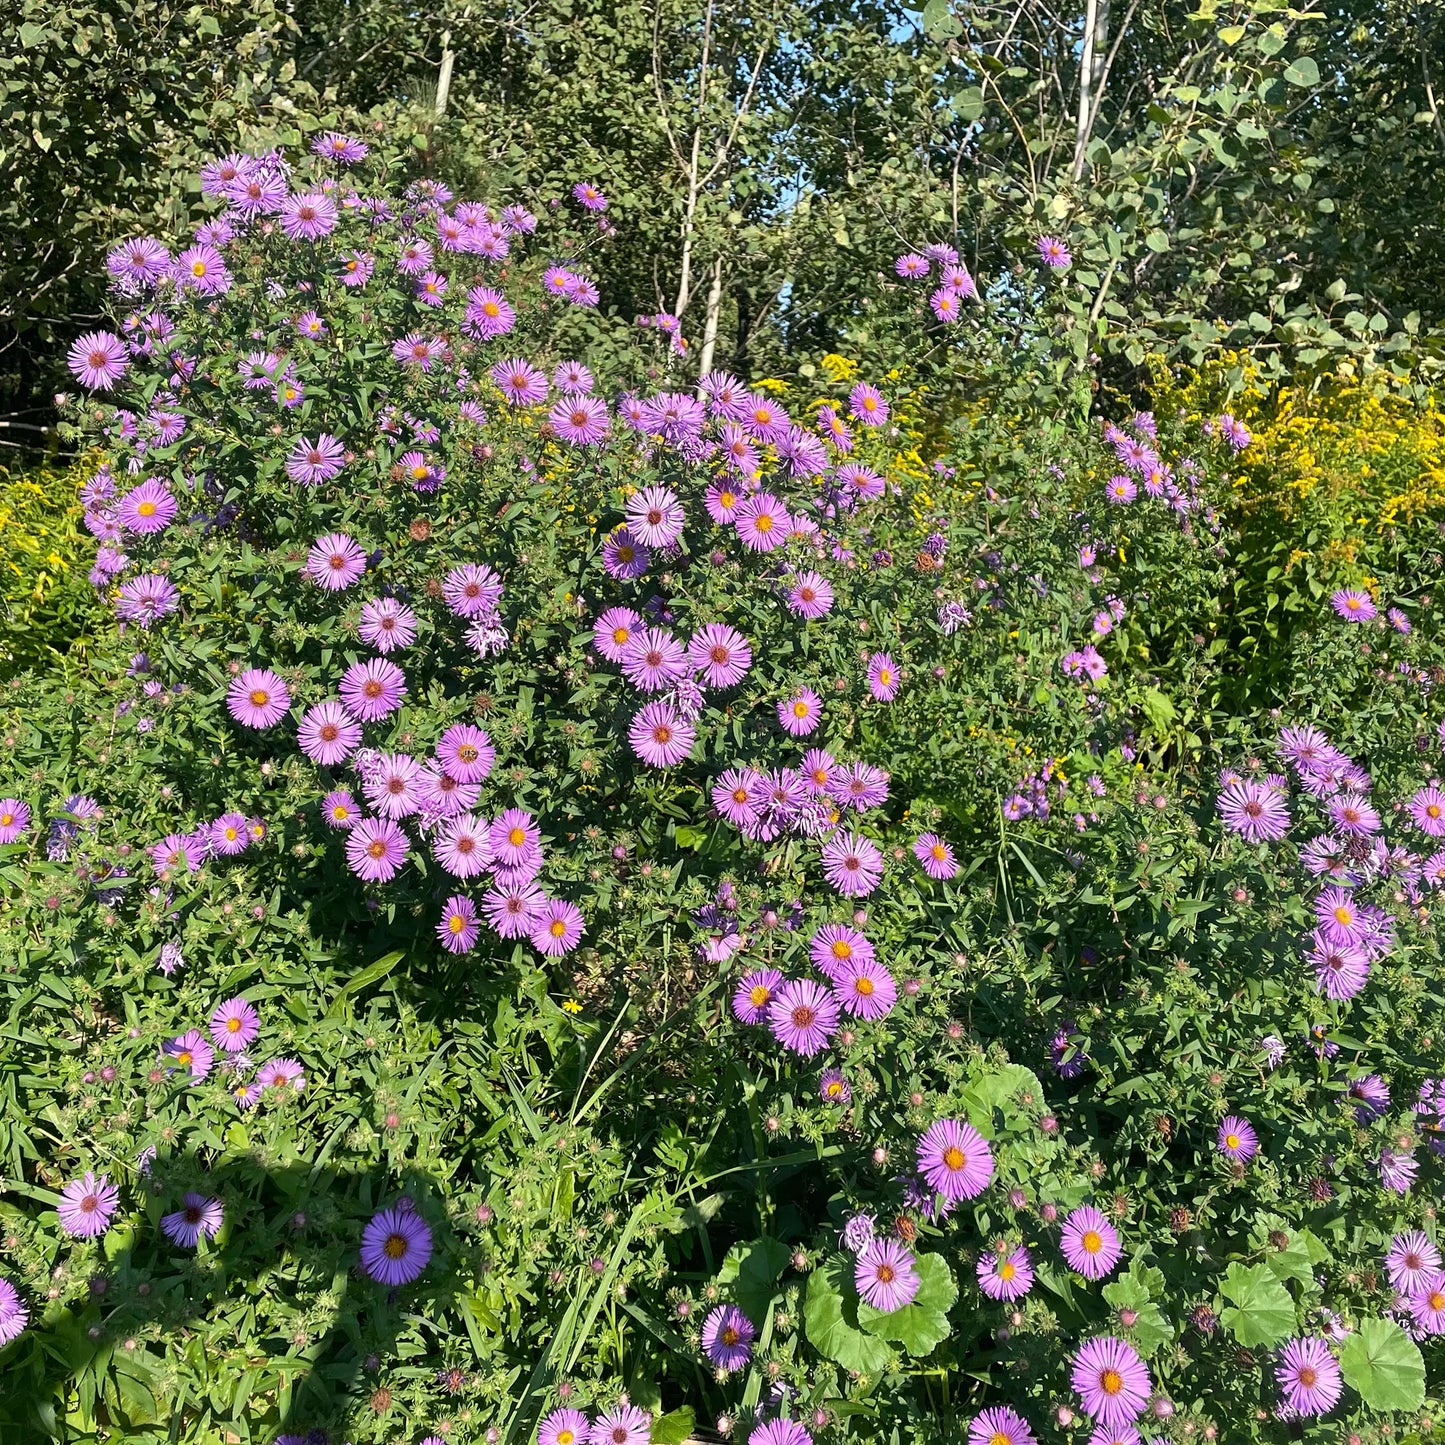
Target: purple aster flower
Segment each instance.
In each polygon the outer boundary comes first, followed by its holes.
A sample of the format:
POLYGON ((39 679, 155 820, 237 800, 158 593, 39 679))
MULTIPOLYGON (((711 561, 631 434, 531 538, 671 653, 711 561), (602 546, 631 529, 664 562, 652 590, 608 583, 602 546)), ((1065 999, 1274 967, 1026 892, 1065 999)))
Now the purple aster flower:
POLYGON ((801 1423, 779 1417, 760 1424, 749 1434, 748 1445, 813 1445, 812 1436, 801 1423))
POLYGON ((1369 957, 1362 946, 1337 938, 1332 938, 1321 928, 1311 935, 1312 946, 1307 959, 1315 971, 1316 987, 1319 992, 1336 1001, 1348 1000, 1358 994, 1368 980, 1370 968, 1369 957))
POLYGON ((809 620, 816 620, 828 614, 834 605, 834 592, 828 581, 816 572, 806 571, 798 574, 793 578, 786 597, 788 608, 797 615, 809 620))
POLYGON ((171 259, 167 248, 151 237, 139 237, 113 248, 107 257, 107 270, 125 294, 131 294, 152 287, 170 273, 171 259))
POLYGON ((976 1265, 976 1273, 980 1288, 984 1295, 996 1301, 1012 1301, 1023 1297, 1031 1290, 1035 1278, 1028 1250, 1021 1245, 1008 1253, 987 1251, 981 1254, 976 1265))
POLYGON ((627 528, 623 527, 610 534, 603 543, 603 563, 608 575, 616 580, 632 580, 645 574, 649 566, 651 555, 649 550, 638 542, 627 528))
POLYGON ((1430 837, 1445 837, 1445 791, 1431 783, 1419 789, 1407 803, 1407 808, 1416 827, 1430 837))
POLYGON ((506 810, 490 825, 489 840, 493 853, 503 867, 517 867, 537 851, 540 845, 540 832, 532 815, 523 809, 511 808, 506 810))
POLYGON ((688 758, 696 738, 695 729, 667 699, 659 699, 647 704, 634 716, 629 731, 629 740, 635 754, 650 767, 671 767, 688 758))
POLYGON ((829 793, 835 779, 837 766, 835 758, 823 748, 812 748, 805 753, 799 768, 799 776, 811 792, 818 795, 829 793))
POLYGON ((842 806, 861 812, 882 805, 889 797, 889 775, 882 769, 863 762, 857 762, 835 772, 828 786, 829 794, 842 806))
POLYGON ((311 547, 303 573, 321 587, 329 591, 343 590, 360 578, 366 569, 366 554, 352 538, 342 533, 331 533, 318 538, 311 547))
POLYGON ((375 755, 374 766, 364 778, 363 789, 367 801, 381 817, 397 820, 407 817, 418 811, 420 804, 420 785, 421 765, 411 755, 396 753, 380 753, 375 755))
POLYGON ((889 405, 878 390, 870 384, 859 382, 851 390, 849 396, 849 415, 864 425, 872 427, 880 426, 888 419, 890 412, 889 405))
POLYGON ((475 945, 480 934, 480 925, 476 908, 470 899, 463 895, 453 895, 444 902, 441 918, 436 927, 436 933, 443 947, 449 952, 456 954, 469 952, 475 945))
POLYGON ((516 312, 501 292, 491 287, 477 286, 468 292, 464 329, 482 341, 494 339, 511 331, 515 324, 516 312))
POLYGON ((1333 942, 1358 945, 1363 942, 1367 932, 1365 915, 1348 890, 1332 885, 1321 890, 1313 905, 1323 936, 1333 942))
POLYGON ((917 279, 927 276, 930 270, 930 263, 927 257, 916 253, 907 253, 899 256, 895 262, 895 274, 904 279, 917 279))
POLYGON ((166 1041, 162 1046, 161 1053, 169 1062, 169 1066, 186 1070, 194 1082, 208 1077, 214 1063, 214 1050, 199 1030, 190 1030, 181 1035, 166 1041))
POLYGON ((1284 1406, 1297 1416, 1318 1416, 1327 1413, 1339 1400, 1343 1387, 1340 1369, 1323 1338, 1294 1338, 1283 1349, 1274 1371, 1284 1406))
POLYGON ((1438 1274, 1441 1264, 1440 1251, 1424 1233, 1418 1230, 1395 1235, 1384 1261, 1388 1277, 1397 1290, 1408 1296, 1438 1274))
POLYGON ((1132 1346, 1112 1336, 1087 1341, 1075 1357, 1071 1373, 1071 1383, 1081 1398, 1085 1412, 1094 1417, 1100 1427, 1112 1432, 1129 1426, 1148 1406, 1151 1383, 1148 1370, 1132 1346))
POLYGON ((590 183, 578 182, 572 188, 572 195, 583 207, 590 211, 602 211, 607 209, 608 201, 605 195, 595 186, 590 183))
POLYGON ((283 202, 280 209, 280 225, 289 239, 313 242, 330 233, 337 225, 337 210, 334 200, 326 193, 290 194, 283 202))
POLYGON ((602 442, 608 434, 608 412, 606 403, 599 398, 578 394, 571 394, 564 397, 554 405, 549 415, 549 423, 559 439, 572 445, 594 446, 602 442))
POLYGON ((822 717, 822 699, 812 689, 804 687, 799 689, 788 698, 778 701, 776 712, 779 723, 789 735, 797 737, 809 736, 817 729, 822 717))
POLYGON ((416 638, 416 615, 409 607, 394 598, 385 597, 366 602, 362 607, 357 630, 359 639, 385 655, 408 647, 416 638))
MULTIPOLYGON (((1437 1271, 1428 1276, 1418 1287, 1407 1295, 1407 1303, 1411 1318, 1415 1326, 1426 1335, 1434 1336, 1445 1333, 1445 1273, 1437 1271)), ((3 1307, 0 1307, 0 1343, 3 1343, 3 1307)))
POLYGON ((774 1037, 785 1047, 807 1058, 824 1049, 838 1025, 839 1011, 837 1000, 829 991, 811 980, 798 980, 782 983, 770 1000, 767 1011, 769 1025, 774 1037))
POLYGON ((835 833, 822 847, 822 860, 824 875, 831 886, 846 897, 866 896, 876 888, 883 875, 883 858, 878 848, 868 839, 853 833, 835 833))
POLYGON ((351 871, 366 882, 387 882, 397 874, 406 858, 408 846, 406 835, 396 823, 387 818, 361 818, 349 831, 346 843, 346 855, 351 871))
POLYGON ((28 804, 22 800, 11 798, 2 798, 0 802, 0 845, 12 844, 29 830, 33 813, 28 804))
POLYGON ((362 722, 375 721, 386 717, 397 710, 407 693, 405 677, 400 668, 384 658, 355 663, 346 668, 339 689, 342 703, 351 716, 362 722))
POLYGON ((1258 1135, 1249 1121, 1240 1116, 1231 1115, 1221 1120, 1217 1132, 1217 1148, 1230 1160, 1246 1162, 1253 1158, 1258 1149, 1258 1135))
POLYGON ((335 766, 344 761, 361 743, 362 727, 338 701, 330 700, 308 708, 298 729, 298 742, 301 749, 312 760, 324 766, 335 766))
POLYGON ((73 343, 68 352, 68 366, 79 382, 90 390, 109 391, 129 368, 129 351, 124 341, 110 332, 96 331, 84 334, 73 343))
POLYGON ((1377 609, 1368 592, 1358 589, 1339 589, 1330 597, 1331 606, 1342 619, 1352 622, 1364 622, 1373 619, 1377 614, 1377 609))
POLYGON ((69 1182, 62 1188, 57 1210, 60 1225, 67 1234, 79 1238, 96 1237, 105 1233, 119 1204, 119 1189, 103 1174, 98 1176, 88 1171, 81 1178, 69 1182))
POLYGON ((1389 1087, 1379 1075, 1369 1074, 1355 1080, 1349 1085, 1348 1096, 1357 1102, 1354 1112, 1357 1123, 1365 1124, 1382 1115, 1389 1109, 1391 1101, 1389 1087))
POLYGON ((934 315, 939 321, 950 322, 957 320, 962 310, 962 301, 959 293, 951 287, 940 286, 929 296, 929 305, 934 315))
POLYGON ((681 538, 686 519, 685 509, 675 494, 666 486, 651 485, 642 488, 627 499, 626 508, 626 529, 641 543, 650 548, 666 547, 681 538))
POLYGON ((1071 254, 1063 241, 1049 234, 1038 237, 1037 250, 1041 260, 1049 267, 1056 270, 1068 267, 1071 263, 1071 254))
POLYGON ((365 159, 369 153, 369 146, 362 141, 334 132, 329 132, 313 141, 312 152, 324 159, 329 159, 348 165, 357 163, 365 159))
POLYGON ((851 1103, 852 1095, 851 1087, 843 1072, 835 1067, 822 1072, 819 1082, 819 1095, 823 1102, 845 1104, 851 1103))
POLYGON ((134 488, 118 502, 116 513, 120 525, 128 531, 140 535, 152 535, 163 531, 175 517, 177 510, 176 500, 163 483, 155 479, 148 479, 134 488))
POLYGON ((169 834, 160 842, 149 849, 150 856, 157 872, 181 869, 188 873, 198 870, 207 854, 202 840, 190 835, 169 834))
POLYGON ((1407 1194, 1415 1181, 1419 1170, 1419 1163, 1409 1154, 1385 1148, 1381 1150, 1378 1163, 1382 1186, 1399 1195, 1407 1194))
POLYGON ((227 691, 227 707, 234 719, 243 726, 263 730, 275 725, 289 710, 291 699, 285 684, 277 674, 268 669, 248 669, 233 679, 227 691))
POLYGON ((248 821, 242 813, 232 811, 224 814, 213 821, 206 830, 206 844, 213 853, 222 856, 237 856, 245 851, 251 842, 248 821))
POLYGON ((407 1284, 419 1277, 432 1256, 433 1240, 431 1229, 408 1200, 377 1211, 363 1230, 360 1253, 362 1270, 375 1282, 391 1286, 407 1284))
POLYGON ((163 575, 143 574, 121 584, 115 606, 117 618, 123 622, 132 622, 146 630, 159 619, 176 611, 179 605, 180 592, 163 575))
POLYGON ((193 1249, 203 1235, 208 1239, 213 1238, 220 1228, 223 1220, 223 1207, 221 1201, 195 1192, 183 1194, 181 1209, 164 1215, 161 1220, 162 1231, 174 1244, 193 1249))
POLYGON ((562 1408, 553 1411, 543 1419, 539 1427, 537 1445, 586 1445, 590 1427, 586 1415, 577 1409, 562 1408))
POLYGON ((562 900, 548 900, 534 921, 529 936, 532 943, 542 953, 550 957, 564 956, 575 949, 585 932, 584 915, 575 904, 562 900))
POLYGON ((263 1090, 267 1089, 281 1093, 302 1091, 305 1087, 304 1069, 295 1059, 281 1058, 267 1063, 258 1072, 256 1083, 263 1090))
POLYGON ((778 990, 783 983, 783 975, 776 968, 767 968, 748 973, 739 981, 732 1000, 732 1006, 735 1016, 745 1024, 759 1024, 764 1020, 778 990))
POLYGON ((961 1199, 972 1199, 981 1194, 993 1177, 994 1162, 989 1143, 970 1124, 951 1119, 935 1121, 922 1135, 917 1146, 917 1171, 935 1194, 951 1204, 961 1199))
POLYGON ((896 1001, 897 991, 895 980, 883 964, 872 958, 855 957, 835 968, 831 980, 841 1006, 847 1012, 865 1020, 875 1020, 886 1016, 896 1001))
POLYGON ((752 1342, 756 1336, 756 1327, 736 1305, 724 1304, 711 1309, 704 1323, 701 1340, 703 1352, 713 1365, 726 1370, 740 1369, 747 1364, 752 1355, 752 1342))
POLYGON ((1082 1206, 1071 1211, 1064 1224, 1060 1242, 1061 1251, 1070 1268, 1091 1280, 1101 1279, 1111 1273, 1121 1257, 1122 1247, 1118 1232, 1102 1213, 1091 1206, 1082 1206))
POLYGON ((886 653, 875 653, 869 658, 867 666, 867 680, 870 693, 877 701, 890 702, 897 696, 901 681, 897 667, 890 655, 886 653))
POLYGON ((492 380, 508 401, 515 406, 528 406, 545 402, 548 392, 548 382, 545 374, 518 357, 493 365, 489 373, 492 380))
POLYGON ((820 927, 812 936, 809 946, 810 959, 815 967, 832 981, 836 982, 851 968, 876 962, 875 950, 865 936, 849 925, 826 924, 820 927))
POLYGON ((917 839, 913 846, 914 855, 923 867, 928 876, 936 880, 947 881, 956 876, 958 868, 954 853, 950 845, 934 833, 926 832, 917 839))
POLYGON ((458 723, 444 731, 437 747, 437 757, 447 772, 464 784, 480 783, 489 775, 495 759, 495 751, 486 732, 469 724, 458 723))
POLYGON ((639 1407, 628 1404, 620 1404, 611 1410, 600 1414, 591 1427, 588 1439, 590 1445, 648 1445, 651 1434, 651 1416, 639 1407))
POLYGON ((1365 799, 1355 794, 1347 792, 1330 800, 1326 810, 1331 822, 1338 831, 1350 836, 1372 835, 1380 831, 1381 825, 1378 813, 1365 799))
POLYGON ((968 1445, 1037 1445, 1037 1441, 1026 1420, 1009 1406, 988 1408, 973 1418, 969 1428, 968 1445))
POLYGON ((504 585, 500 576, 489 565, 468 563, 454 568, 447 573, 442 585, 443 598, 449 610, 460 618, 474 618, 488 615, 496 611, 503 595, 504 585))
POLYGON ((505 939, 527 937, 541 915, 547 901, 537 886, 529 881, 506 885, 499 879, 497 885, 487 892, 483 900, 483 909, 489 924, 498 935, 505 939))
POLYGON ((260 1030, 259 1014, 252 1004, 243 998, 237 997, 223 1002, 212 1013, 208 1026, 211 1037, 217 1047, 228 1053, 240 1052, 246 1048, 258 1037, 260 1030))
POLYGON ((438 307, 442 305, 449 284, 447 276, 443 273, 428 270, 414 281, 414 296, 419 303, 428 307, 438 307))
POLYGON ((1387 621, 1394 630, 1403 635, 1409 635, 1412 630, 1412 626, 1407 615, 1400 608, 1392 608, 1387 611, 1387 621))
POLYGON ((687 655, 681 643, 663 629, 647 628, 635 634, 626 645, 621 666, 624 674, 634 685, 645 691, 661 691, 685 676, 688 670, 687 655))
POLYGON ((689 667, 699 674, 704 686, 718 689, 730 687, 741 681, 751 665, 752 650, 746 638, 728 624, 709 623, 695 633, 688 644, 687 659, 689 667))
POLYGON ((29 1309, 14 1287, 8 1280, 0 1276, 0 1350, 8 1345, 27 1328, 29 1321, 29 1309))
POLYGON ((430 371, 433 363, 443 357, 446 352, 445 344, 441 341, 418 332, 411 332, 394 342, 391 349, 393 359, 400 365, 414 367, 425 373, 430 371))
POLYGON ((286 471, 289 478, 300 485, 313 486, 329 481, 339 474, 344 465, 345 449, 337 438, 327 433, 320 433, 313 442, 302 436, 295 444, 286 459, 286 471))
POLYGON ((219 250, 210 243, 202 242, 183 250, 177 255, 172 267, 172 273, 178 290, 193 291, 200 297, 211 297, 225 294, 232 286, 232 277, 219 250))
POLYGON ((626 607, 613 607, 601 614, 593 626, 593 643, 599 653, 609 661, 620 664, 626 653, 626 649, 634 634, 642 625, 642 618, 636 611, 626 607))
POLYGON ((870 1242, 855 1258, 855 1283, 861 1298, 873 1308, 890 1313, 912 1302, 922 1284, 913 1255, 900 1241, 879 1237, 870 1242))
POLYGON ((770 552, 784 543, 791 524, 786 508, 775 496, 766 492, 759 492, 745 499, 736 509, 735 522, 739 537, 751 551, 770 552))

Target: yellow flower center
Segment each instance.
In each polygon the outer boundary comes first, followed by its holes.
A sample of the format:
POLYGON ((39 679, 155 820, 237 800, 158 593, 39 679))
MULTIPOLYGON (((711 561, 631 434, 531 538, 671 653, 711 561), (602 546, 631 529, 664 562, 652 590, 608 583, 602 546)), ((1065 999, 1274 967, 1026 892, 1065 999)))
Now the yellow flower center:
POLYGON ((466 927, 466 920, 462 915, 454 913, 448 917, 448 929, 453 935, 457 935, 463 932, 466 927))
POLYGON ((1231 1133, 1226 1136, 1226 1147, 1230 1149, 1237 1149, 1240 1145, 1240 1137, 1236 1134, 1231 1133))
POLYGON ((771 515, 767 513, 763 513, 757 517, 755 524, 758 531, 763 532, 767 532, 771 530, 773 523, 771 515))
POLYGON ((525 831, 519 827, 513 827, 508 834, 508 841, 511 846, 518 847, 522 845, 526 839, 525 831))
POLYGON ((873 980, 866 976, 861 976, 854 982, 855 992, 864 997, 870 997, 875 991, 875 986, 873 980))
POLYGON ((1012 1280, 1015 1276, 1017 1272, 1017 1267, 1009 1260, 1005 1260, 998 1268, 997 1272, 1000 1279, 1006 1282, 1012 1280))
POLYGON ((807 702, 801 699, 793 703, 792 710, 795 717, 802 718, 808 716, 809 708, 807 702))
POLYGON ((149 517, 155 514, 157 510, 157 505, 155 501, 151 500, 146 500, 137 505, 137 514, 143 517, 149 517))
POLYGON ((1081 1243, 1085 1251, 1090 1254, 1098 1253, 1102 1249, 1103 1243, 1102 1237, 1097 1231, 1089 1230, 1083 1235, 1081 1243))
POLYGON ((269 700, 269 692, 258 688, 253 690, 249 693, 249 697, 252 704, 259 707, 267 704, 269 700))
POLYGON ((1107 1395, 1114 1395, 1119 1393, 1124 1385, 1121 1375, 1115 1369, 1105 1369, 1100 1378, 1100 1386, 1107 1395))
POLYGON ((964 1152, 955 1145, 947 1147, 942 1156, 944 1165, 951 1171, 957 1171, 963 1168, 966 1161, 964 1152))
POLYGON ((400 1260, 407 1252, 407 1242, 405 1237, 397 1232, 389 1235, 383 1247, 383 1251, 388 1258, 394 1260, 400 1260))
POLYGON ((770 996, 770 990, 762 984, 755 984, 750 991, 749 996, 750 1003, 755 1007, 760 1007, 766 1003, 770 996))

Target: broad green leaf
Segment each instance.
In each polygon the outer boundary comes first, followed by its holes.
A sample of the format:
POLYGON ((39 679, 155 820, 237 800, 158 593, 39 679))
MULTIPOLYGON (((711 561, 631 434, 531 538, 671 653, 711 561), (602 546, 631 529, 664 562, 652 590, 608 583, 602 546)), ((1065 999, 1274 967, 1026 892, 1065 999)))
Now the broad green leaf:
POLYGON ((857 1310, 859 1323, 863 1330, 880 1338, 898 1343, 910 1355, 920 1358, 929 1354, 951 1333, 946 1313, 957 1299, 958 1287, 945 1261, 937 1254, 917 1255, 916 1263, 921 1282, 918 1294, 908 1305, 891 1312, 881 1312, 860 1299, 857 1310))
POLYGON ((858 1323, 858 1299, 852 1278, 853 1264, 849 1256, 835 1253, 810 1278, 804 1306, 804 1323, 808 1341, 824 1355, 849 1370, 871 1373, 882 1370, 892 1355, 889 1345, 874 1335, 863 1332, 858 1323))
POLYGON ((1267 1265, 1246 1266, 1236 1262, 1230 1266, 1219 1286, 1220 1293, 1232 1306, 1219 1311, 1219 1319, 1240 1344, 1249 1347, 1274 1344, 1292 1334, 1296 1326, 1296 1312, 1292 1298, 1267 1265))
POLYGON ((1304 56, 1295 59, 1284 71, 1284 79, 1291 84, 1302 87, 1314 86, 1319 83, 1320 75, 1317 63, 1312 57, 1304 56))
POLYGON ((1416 1410, 1423 1404, 1425 1391, 1425 1369, 1421 1351, 1397 1323, 1380 1318, 1362 1320, 1355 1332, 1346 1339, 1340 1354, 1341 1372, 1346 1382, 1357 1391, 1367 1406, 1382 1411, 1416 1410))
POLYGON ((754 1242, 732 1246, 719 1269, 717 1282, 756 1326, 761 1326, 773 1298, 776 1283, 791 1257, 787 1246, 775 1238, 764 1237, 754 1242))
POLYGON ((694 1411, 690 1406, 685 1406, 657 1418, 652 1424, 649 1438, 653 1445, 681 1445, 691 1437, 695 1420, 694 1411))

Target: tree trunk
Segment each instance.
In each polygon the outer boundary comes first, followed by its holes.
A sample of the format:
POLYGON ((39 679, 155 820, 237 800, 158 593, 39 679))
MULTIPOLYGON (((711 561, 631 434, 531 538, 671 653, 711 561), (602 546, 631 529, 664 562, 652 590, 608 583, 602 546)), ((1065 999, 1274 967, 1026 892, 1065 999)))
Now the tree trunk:
POLYGON ((1086 149, 1100 101, 1108 48, 1110 0, 1086 0, 1083 43, 1080 65, 1079 92, 1076 122, 1076 138, 1071 174, 1075 183, 1082 179, 1087 168, 1086 149))
POLYGON ((699 362, 699 375, 706 375, 712 368, 717 339, 720 316, 722 292, 722 261, 719 257, 714 263, 707 301, 702 347, 699 362))

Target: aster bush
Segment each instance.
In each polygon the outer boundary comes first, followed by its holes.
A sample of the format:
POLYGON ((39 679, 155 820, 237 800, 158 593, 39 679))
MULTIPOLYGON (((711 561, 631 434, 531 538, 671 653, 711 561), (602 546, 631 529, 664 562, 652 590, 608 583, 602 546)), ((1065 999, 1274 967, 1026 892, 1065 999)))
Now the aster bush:
MULTIPOLYGON (((1221 470, 1250 439, 1228 416, 1200 427, 1140 414, 1082 433, 1009 438, 981 468, 982 421, 921 478, 899 464, 907 377, 820 381, 805 399, 717 372, 695 379, 673 317, 620 345, 586 267, 608 198, 587 178, 567 197, 460 201, 347 136, 325 136, 312 157, 228 156, 205 170, 205 222, 179 245, 125 238, 110 255, 118 318, 75 344, 76 423, 107 450, 80 493, 111 626, 78 685, 17 681, 0 716, 0 858, 5 884, 0 1336, 5 1438, 465 1440, 668 1445, 698 1430, 765 1445, 826 1441, 1285 1439, 1307 1428, 1427 1428, 1445 1306, 1432 1207, 1445 1081, 1430 899, 1445 870, 1429 603, 1427 552, 1403 557, 1389 597, 1345 597, 1300 639, 1273 715, 1230 716, 1217 706, 1232 660, 1221 470)), ((883 298, 903 322, 977 300, 955 253, 941 242, 901 258, 883 298)))

